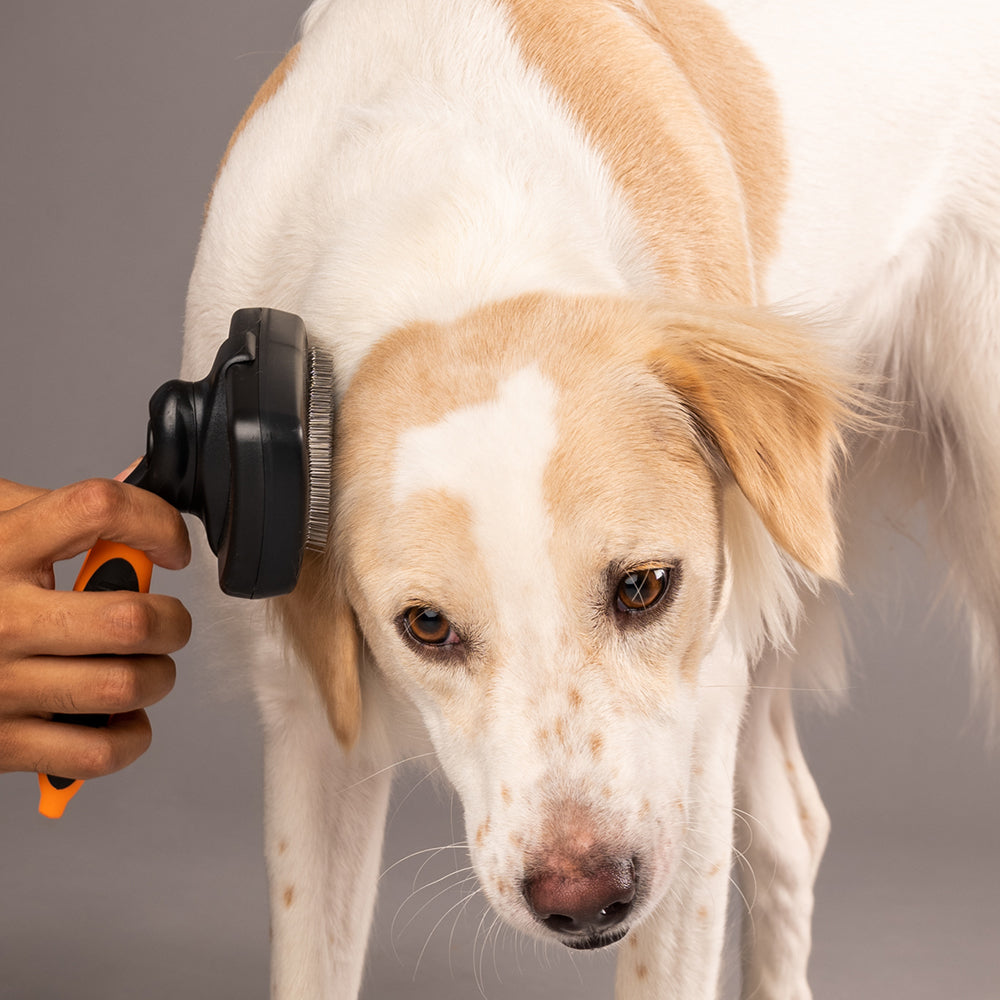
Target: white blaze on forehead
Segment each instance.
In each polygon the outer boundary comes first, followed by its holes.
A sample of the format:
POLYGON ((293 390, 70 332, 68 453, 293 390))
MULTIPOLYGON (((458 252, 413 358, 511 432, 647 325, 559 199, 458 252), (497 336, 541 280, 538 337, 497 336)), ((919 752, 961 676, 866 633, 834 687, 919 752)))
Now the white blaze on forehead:
POLYGON ((523 582, 530 579, 536 585, 552 572, 548 552, 551 524, 544 493, 544 473, 556 441, 556 388, 535 366, 522 369, 499 384, 496 398, 452 411, 435 424, 413 428, 402 435, 397 446, 393 495, 397 505, 421 491, 442 490, 468 503, 480 553, 500 593, 515 595, 523 590, 523 582))

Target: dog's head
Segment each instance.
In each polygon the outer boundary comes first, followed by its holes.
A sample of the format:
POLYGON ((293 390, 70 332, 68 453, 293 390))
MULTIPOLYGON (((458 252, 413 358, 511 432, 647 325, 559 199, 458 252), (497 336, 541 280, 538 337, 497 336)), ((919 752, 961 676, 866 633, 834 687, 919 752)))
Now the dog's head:
POLYGON ((736 727, 745 683, 747 636, 730 621, 734 599, 759 604, 751 619, 772 615, 785 553, 819 576, 837 575, 837 542, 830 501, 839 408, 835 383, 790 325, 749 310, 672 311, 611 300, 531 296, 487 308, 453 324, 412 326, 386 339, 364 362, 344 396, 338 425, 337 504, 330 559, 310 568, 287 616, 326 693, 332 724, 347 745, 361 724, 356 661, 361 632, 379 670, 418 706, 442 764, 463 802, 472 858, 488 898, 512 924, 585 948, 616 941, 666 893, 679 867, 706 766, 706 726, 736 727), (737 706, 726 720, 719 718, 720 690, 737 706))

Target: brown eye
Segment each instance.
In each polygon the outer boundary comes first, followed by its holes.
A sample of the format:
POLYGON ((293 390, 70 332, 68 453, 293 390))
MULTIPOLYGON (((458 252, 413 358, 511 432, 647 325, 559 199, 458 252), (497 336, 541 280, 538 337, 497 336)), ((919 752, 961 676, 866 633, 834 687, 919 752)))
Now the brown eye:
POLYGON ((619 581, 616 594, 616 605, 618 610, 628 613, 639 613, 649 610, 660 602, 669 589, 671 570, 667 567, 652 567, 632 570, 619 581))
POLYGON ((447 618, 440 612, 428 607, 413 607, 404 612, 402 620, 406 633, 419 644, 430 646, 442 646, 456 643, 460 641, 447 618))

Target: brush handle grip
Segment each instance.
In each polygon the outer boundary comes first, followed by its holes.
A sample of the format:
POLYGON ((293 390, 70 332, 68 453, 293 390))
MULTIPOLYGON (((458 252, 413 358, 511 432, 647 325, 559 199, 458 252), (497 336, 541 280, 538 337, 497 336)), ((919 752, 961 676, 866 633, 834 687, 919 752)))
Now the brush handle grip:
MULTIPOLYGON (((145 554, 120 543, 99 540, 87 554, 74 586, 74 591, 133 591, 149 593, 153 565, 145 554)), ((83 780, 39 774, 40 797, 39 813, 51 818, 59 818, 70 800, 83 784, 83 780)), ((82 715, 54 714, 53 721, 83 725, 99 728, 107 725, 110 716, 101 714, 88 714, 82 715)))

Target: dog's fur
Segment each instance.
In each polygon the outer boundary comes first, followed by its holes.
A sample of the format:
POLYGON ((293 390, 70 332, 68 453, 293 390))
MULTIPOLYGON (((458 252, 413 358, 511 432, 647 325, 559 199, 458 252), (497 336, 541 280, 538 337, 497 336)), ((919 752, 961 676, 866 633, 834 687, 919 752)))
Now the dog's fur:
POLYGON ((824 3, 678 0, 317 0, 306 14, 301 40, 261 91, 229 147, 211 199, 189 295, 185 371, 203 372, 236 307, 263 304, 302 314, 313 341, 331 352, 338 372, 333 526, 327 555, 308 560, 299 586, 247 648, 267 735, 267 852, 272 887, 274 996, 351 999, 359 992, 392 765, 428 740, 462 801, 472 861, 488 900, 514 928, 577 946, 597 946, 622 936, 616 995, 627 1000, 714 997, 723 937, 735 805, 757 822, 747 861, 770 876, 757 885, 752 936, 745 943, 745 996, 806 999, 813 881, 829 823, 797 742, 788 691, 794 683, 840 687, 842 660, 822 595, 840 576, 837 519, 847 532, 904 468, 932 512, 971 623, 984 703, 994 702, 1000 609, 1000 89, 995 57, 1000 40, 993 0, 824 3), (884 398, 875 464, 850 466, 835 508, 835 475, 856 387, 863 382, 884 398), (619 603, 619 582, 638 568, 670 569, 670 590, 656 607, 634 613, 619 603), (622 885, 618 925, 573 924, 564 913, 622 885), (443 642, 423 643, 405 622, 410 608, 446 614, 443 642), (802 600, 810 601, 809 625, 797 626, 802 600))

